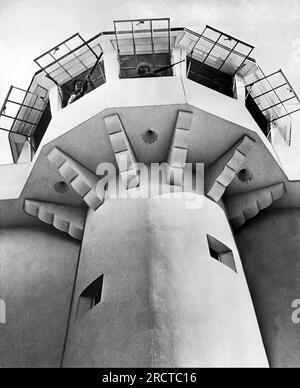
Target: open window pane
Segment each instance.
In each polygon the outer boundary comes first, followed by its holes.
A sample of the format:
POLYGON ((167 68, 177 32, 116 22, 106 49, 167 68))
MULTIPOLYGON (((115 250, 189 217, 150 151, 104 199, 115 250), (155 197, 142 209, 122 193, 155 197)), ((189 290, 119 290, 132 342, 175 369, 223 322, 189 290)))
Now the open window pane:
POLYGON ((192 58, 206 64, 219 71, 221 70, 227 74, 233 75, 238 72, 242 65, 248 58, 254 47, 228 35, 211 27, 207 26, 194 44, 189 55, 192 58))
POLYGON ((1 109, 0 118, 0 126, 9 132, 9 140, 11 147, 14 161, 16 162, 26 141, 29 141, 33 149, 36 149, 39 144, 46 129, 51 119, 50 107, 49 105, 48 90, 39 84, 31 84, 27 90, 11 86, 1 109))
POLYGON ((105 74, 103 61, 101 60, 102 50, 98 37, 97 37, 87 42, 78 34, 76 34, 54 47, 34 60, 46 74, 47 77, 60 87, 63 97, 63 107, 67 104, 70 96, 74 91, 74 83, 77 80, 84 82, 89 73, 93 68, 92 79, 93 87, 88 89, 87 93, 93 89, 105 83, 105 74))
POLYGON ((211 27, 206 26, 202 34, 198 34, 188 31, 189 38, 184 36, 182 40, 181 45, 189 44, 190 53, 187 58, 187 77, 195 81, 231 97, 233 96, 234 82, 234 75, 240 71, 244 67, 249 67, 249 56, 253 49, 253 46, 243 42, 211 27), (193 34, 198 36, 196 40, 190 38, 193 34))
POLYGON ((61 85, 71 79, 73 79, 87 69, 92 66, 97 58, 102 52, 99 42, 93 42, 91 45, 86 43, 82 37, 78 34, 76 34, 49 50, 34 60, 38 65, 41 68, 49 75, 60 85, 61 85))
POLYGON ((258 74, 258 78, 246 86, 247 91, 269 123, 275 121, 296 111, 300 110, 300 102, 298 97, 283 72, 280 70, 276 72, 266 76, 263 74, 258 74))
POLYGON ((300 100, 282 71, 280 70, 269 75, 265 75, 259 67, 257 67, 256 71, 247 77, 246 94, 246 106, 251 114, 267 137, 270 134, 271 124, 277 126, 282 133, 288 145, 290 141, 290 126, 291 114, 300 110, 300 100))
POLYGON ((114 21, 116 41, 112 42, 118 53, 120 68, 120 78, 126 78, 139 77, 138 69, 140 64, 144 63, 148 64, 156 76, 161 76, 172 75, 172 69, 161 70, 163 67, 171 64, 171 48, 170 25, 169 19, 139 19, 135 20, 124 20, 114 21))

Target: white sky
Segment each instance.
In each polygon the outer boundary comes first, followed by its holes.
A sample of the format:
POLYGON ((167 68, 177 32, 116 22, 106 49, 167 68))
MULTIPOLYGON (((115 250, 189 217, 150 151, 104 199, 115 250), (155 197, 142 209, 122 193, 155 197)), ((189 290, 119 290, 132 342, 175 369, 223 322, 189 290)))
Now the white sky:
MULTIPOLYGON (((171 17, 171 26, 184 26, 199 32, 208 24, 255 46, 253 56, 267 74, 282 68, 295 90, 300 95, 300 6, 300 0, 0 0, 0 107, 11 84, 27 89, 32 76, 39 68, 33 63, 33 59, 78 31, 86 40, 102 30, 113 30, 113 20, 120 19, 159 17, 171 17)), ((293 130, 292 145, 286 162, 295 165, 294 156, 300 152, 300 120, 297 115, 293 130)), ((4 132, 0 134, 0 164, 11 162, 7 136, 4 132)), ((298 170, 300 178, 300 168, 298 170)))

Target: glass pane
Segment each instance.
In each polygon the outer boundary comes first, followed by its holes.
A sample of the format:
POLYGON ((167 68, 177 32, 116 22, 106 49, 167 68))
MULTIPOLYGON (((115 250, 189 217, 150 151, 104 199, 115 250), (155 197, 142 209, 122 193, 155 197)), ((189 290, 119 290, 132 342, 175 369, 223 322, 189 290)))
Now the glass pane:
POLYGON ((249 87, 250 93, 256 104, 267 119, 271 121, 284 116, 297 110, 300 109, 300 102, 282 71, 279 71, 270 75, 266 76, 259 70, 254 74, 258 79, 252 81, 253 84, 250 83, 249 87))
POLYGON ((115 21, 115 30, 117 37, 119 49, 121 55, 128 55, 136 53, 143 53, 162 52, 169 51, 170 44, 169 25, 169 19, 143 19, 139 20, 115 21))
POLYGON ((253 47, 242 42, 219 31, 215 30, 208 26, 207 26, 196 43, 192 52, 192 57, 197 60, 206 64, 211 67, 230 75, 234 75, 245 61, 250 53, 253 47))
POLYGON ((99 37, 89 44, 84 42, 80 35, 76 34, 75 36, 70 38, 66 41, 59 44, 52 50, 44 55, 36 61, 41 65, 43 63, 48 63, 48 64, 45 70, 57 83, 61 85, 71 80, 72 80, 80 74, 86 71, 92 67, 102 51, 99 41, 99 37), (49 64, 49 57, 53 58, 52 59, 49 64))

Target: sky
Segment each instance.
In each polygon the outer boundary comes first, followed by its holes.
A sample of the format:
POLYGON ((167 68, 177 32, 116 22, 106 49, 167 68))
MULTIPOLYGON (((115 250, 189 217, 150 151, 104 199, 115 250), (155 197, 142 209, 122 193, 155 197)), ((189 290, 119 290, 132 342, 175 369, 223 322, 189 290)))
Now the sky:
MULTIPOLYGON (((207 24, 255 46, 253 55, 266 74, 282 68, 295 90, 300 96, 300 0, 294 0, 0 0, 0 107, 11 84, 27 89, 33 75, 38 69, 33 59, 78 31, 86 40, 103 30, 113 30, 113 20, 137 18, 170 17, 172 27, 183 26, 200 33, 207 24)), ((300 150, 300 115, 295 114, 291 148, 286 162, 295 165, 293 158, 300 150)), ((3 131, 0 135, 0 164, 11 163, 10 151, 6 135, 3 131)))

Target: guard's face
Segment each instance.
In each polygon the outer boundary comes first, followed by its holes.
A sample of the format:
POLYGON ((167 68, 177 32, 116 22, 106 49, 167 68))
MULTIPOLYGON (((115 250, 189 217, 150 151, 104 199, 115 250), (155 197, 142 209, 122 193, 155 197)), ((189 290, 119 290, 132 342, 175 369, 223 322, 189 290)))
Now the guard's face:
POLYGON ((146 65, 143 65, 139 67, 138 73, 141 74, 145 74, 150 72, 150 67, 146 65))
POLYGON ((75 91, 79 91, 82 87, 83 86, 83 82, 77 82, 75 85, 75 91))

